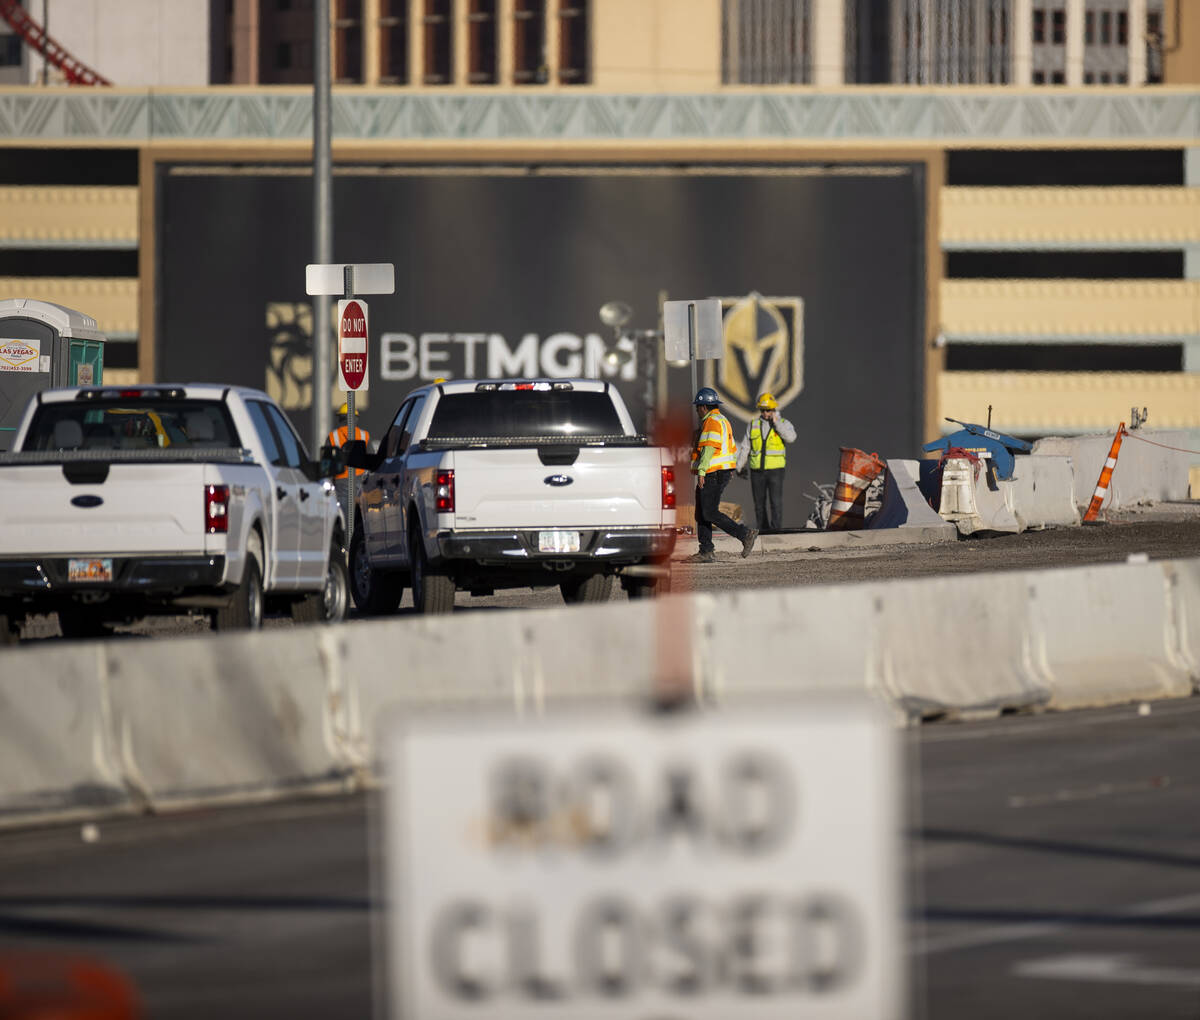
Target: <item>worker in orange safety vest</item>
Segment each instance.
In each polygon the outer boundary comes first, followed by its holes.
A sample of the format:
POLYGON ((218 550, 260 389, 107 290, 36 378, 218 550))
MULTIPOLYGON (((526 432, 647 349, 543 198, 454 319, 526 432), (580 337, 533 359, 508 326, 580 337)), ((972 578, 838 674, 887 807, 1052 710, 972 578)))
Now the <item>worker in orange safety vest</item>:
POLYGON ((692 454, 691 470, 697 477, 695 500, 695 513, 699 551, 689 558, 689 562, 708 563, 716 560, 712 529, 714 525, 742 542, 742 557, 748 557, 760 532, 735 522, 720 510, 720 499, 736 468, 737 452, 731 424, 720 410, 720 399, 712 387, 702 387, 697 393, 693 403, 700 418, 700 427, 692 454))
MULTIPOLYGON (((348 403, 343 403, 337 411, 338 425, 328 434, 327 443, 335 449, 340 448, 347 442, 349 434, 348 423, 348 403)), ((348 469, 344 469, 335 479, 338 495, 345 519, 349 521, 350 508, 349 503, 348 469)), ((370 447, 370 433, 356 424, 354 438, 362 440, 370 447)), ((355 468, 356 478, 366 473, 360 468, 355 468)))

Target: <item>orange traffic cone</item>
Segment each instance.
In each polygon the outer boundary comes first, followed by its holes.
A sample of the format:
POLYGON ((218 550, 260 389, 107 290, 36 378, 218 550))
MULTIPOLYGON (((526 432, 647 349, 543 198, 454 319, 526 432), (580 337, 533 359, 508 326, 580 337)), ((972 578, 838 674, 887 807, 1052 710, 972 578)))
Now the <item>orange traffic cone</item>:
POLYGON ((885 469, 885 463, 874 453, 868 454, 860 450, 851 448, 841 448, 841 455, 838 481, 835 491, 827 530, 861 530, 864 525, 866 494, 871 482, 885 469))
POLYGON ((1109 485, 1125 432, 1125 423, 1121 422, 1118 428, 1089 506, 1083 518, 1084 523, 1096 520, 1103 503, 1107 495, 1109 485))

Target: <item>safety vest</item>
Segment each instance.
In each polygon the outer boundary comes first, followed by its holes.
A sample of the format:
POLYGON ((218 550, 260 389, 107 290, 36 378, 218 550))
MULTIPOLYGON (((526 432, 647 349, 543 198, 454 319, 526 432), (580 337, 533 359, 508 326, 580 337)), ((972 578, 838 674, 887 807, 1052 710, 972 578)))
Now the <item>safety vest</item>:
MULTIPOLYGON (((336 449, 342 447, 347 440, 349 432, 347 425, 343 425, 331 431, 327 438, 327 442, 336 449)), ((369 432, 355 425, 355 438, 369 443, 369 432)), ((336 478, 340 480, 348 477, 348 470, 344 469, 336 478)), ((364 474, 364 469, 355 469, 357 476, 364 474)))
POLYGON ((717 409, 706 415, 701 424, 700 434, 696 445, 692 452, 692 463, 695 464, 699 459, 705 447, 711 447, 715 450, 708 468, 710 472, 736 469, 736 445, 730 423, 717 409))
POLYGON ((749 467, 754 470, 764 469, 769 470, 783 468, 786 462, 786 447, 777 430, 770 426, 766 446, 765 466, 762 459, 763 443, 762 435, 764 420, 760 418, 750 429, 751 450, 749 461, 749 467))

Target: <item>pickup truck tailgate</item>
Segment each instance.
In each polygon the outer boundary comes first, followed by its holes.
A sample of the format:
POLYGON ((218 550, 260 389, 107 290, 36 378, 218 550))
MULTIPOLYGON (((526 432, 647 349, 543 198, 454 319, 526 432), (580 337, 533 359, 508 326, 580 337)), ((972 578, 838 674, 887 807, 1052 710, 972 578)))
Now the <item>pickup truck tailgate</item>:
POLYGON ((537 448, 457 450, 452 458, 455 472, 455 521, 457 527, 483 526, 489 528, 641 526, 656 527, 663 523, 661 462, 659 449, 636 446, 583 447, 572 464, 544 464, 537 448))
POLYGON ((69 484, 61 464, 4 467, 0 496, 0 534, 6 537, 0 549, 6 555, 33 552, 43 555, 118 553, 191 553, 205 551, 204 501, 205 467, 201 464, 167 464, 113 463, 103 483, 69 484))

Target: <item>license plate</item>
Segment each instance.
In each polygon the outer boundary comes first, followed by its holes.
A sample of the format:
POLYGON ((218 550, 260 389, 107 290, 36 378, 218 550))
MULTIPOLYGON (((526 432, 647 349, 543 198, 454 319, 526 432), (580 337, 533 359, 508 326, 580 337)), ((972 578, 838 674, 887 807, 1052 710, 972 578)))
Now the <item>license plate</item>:
POLYGON ((68 559, 68 581, 73 582, 111 582, 113 578, 113 562, 111 558, 102 558, 84 559, 68 559))
POLYGON ((556 530, 539 532, 539 551, 545 553, 578 553, 580 548, 580 535, 578 531, 569 531, 556 530))

